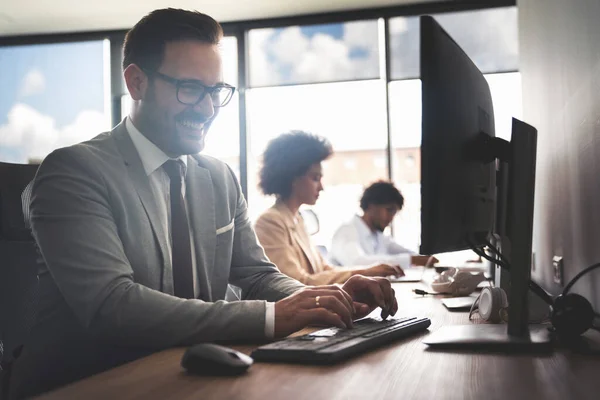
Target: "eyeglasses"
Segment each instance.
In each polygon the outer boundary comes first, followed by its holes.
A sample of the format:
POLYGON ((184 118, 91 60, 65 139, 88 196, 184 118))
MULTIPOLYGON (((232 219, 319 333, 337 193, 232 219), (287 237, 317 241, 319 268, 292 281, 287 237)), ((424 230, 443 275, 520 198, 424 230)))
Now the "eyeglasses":
POLYGON ((196 105, 202 101, 206 94, 210 95, 214 107, 222 107, 228 104, 232 97, 235 91, 235 87, 227 84, 218 84, 214 86, 207 86, 197 80, 190 79, 180 80, 156 71, 153 72, 145 71, 148 75, 154 75, 176 86, 177 94, 177 100, 181 103, 187 105, 196 105))

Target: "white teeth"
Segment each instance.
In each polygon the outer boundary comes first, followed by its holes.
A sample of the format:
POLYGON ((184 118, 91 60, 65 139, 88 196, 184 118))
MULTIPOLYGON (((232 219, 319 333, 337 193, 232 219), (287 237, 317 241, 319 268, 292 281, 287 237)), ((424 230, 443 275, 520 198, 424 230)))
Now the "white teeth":
POLYGON ((187 128, 196 129, 201 129, 203 125, 202 123, 197 123, 192 121, 188 121, 184 120, 185 121, 179 121, 178 123, 183 126, 187 128))

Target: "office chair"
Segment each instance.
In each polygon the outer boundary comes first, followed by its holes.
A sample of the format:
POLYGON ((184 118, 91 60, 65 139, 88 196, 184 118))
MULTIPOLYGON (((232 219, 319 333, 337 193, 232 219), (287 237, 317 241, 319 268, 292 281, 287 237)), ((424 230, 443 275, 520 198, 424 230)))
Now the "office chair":
POLYGON ((35 313, 37 305, 37 265, 38 253, 28 225, 25 221, 23 212, 22 193, 35 176, 38 165, 28 164, 13 164, 0 162, 0 394, 2 399, 7 397, 12 363, 19 353, 23 343, 35 319, 35 313))
POLYGON ((304 222, 306 229, 311 236, 317 234, 320 230, 320 222, 318 217, 316 213, 311 209, 301 209, 299 212, 304 222))

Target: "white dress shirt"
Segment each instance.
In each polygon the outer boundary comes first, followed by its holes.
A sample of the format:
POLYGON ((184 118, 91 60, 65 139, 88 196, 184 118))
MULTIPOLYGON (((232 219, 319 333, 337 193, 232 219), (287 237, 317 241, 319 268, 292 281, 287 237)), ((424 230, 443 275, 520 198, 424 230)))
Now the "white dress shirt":
MULTIPOLYGON (((167 257, 172 258, 172 248, 170 214, 170 180, 166 172, 162 167, 165 162, 172 159, 141 133, 134 125, 130 117, 126 117, 126 127, 130 137, 139 155, 145 171, 149 179, 151 189, 158 207, 159 218, 163 226, 163 230, 166 234, 165 242, 168 244, 167 249, 167 257)), ((190 223, 190 233, 194 294, 196 298, 200 295, 194 243, 194 233, 190 223)), ((265 334, 268 339, 274 337, 274 303, 268 301, 266 304, 265 334)), ((184 177, 187 170, 187 156, 182 156, 177 159, 182 161, 184 165, 184 177)), ((182 193, 187 209, 187 200, 185 196, 186 184, 184 178, 182 186, 182 193)))
POLYGON ((333 236, 331 248, 331 254, 334 259, 342 265, 346 266, 363 265, 368 265, 376 263, 385 263, 391 265, 398 265, 404 269, 411 266, 411 255, 416 253, 401 246, 390 237, 379 231, 372 231, 360 216, 355 215, 353 219, 339 227, 333 236))

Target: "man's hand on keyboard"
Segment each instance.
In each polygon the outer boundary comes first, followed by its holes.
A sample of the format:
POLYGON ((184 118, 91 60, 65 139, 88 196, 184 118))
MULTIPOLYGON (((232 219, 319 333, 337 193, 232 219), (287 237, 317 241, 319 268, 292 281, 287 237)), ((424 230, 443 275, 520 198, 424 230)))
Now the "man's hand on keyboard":
POLYGON ((307 326, 316 324, 334 326, 341 328, 352 328, 352 319, 356 317, 352 297, 338 286, 334 285, 327 286, 320 286, 306 287, 275 303, 275 337, 284 337, 307 326))
POLYGON ((354 307, 356 311, 354 319, 362 318, 370 313, 378 306, 382 308, 381 318, 385 319, 390 315, 394 316, 397 311, 398 307, 394 292, 388 279, 377 277, 366 277, 358 275, 352 277, 343 285, 342 289, 350 295, 354 301, 354 307))

